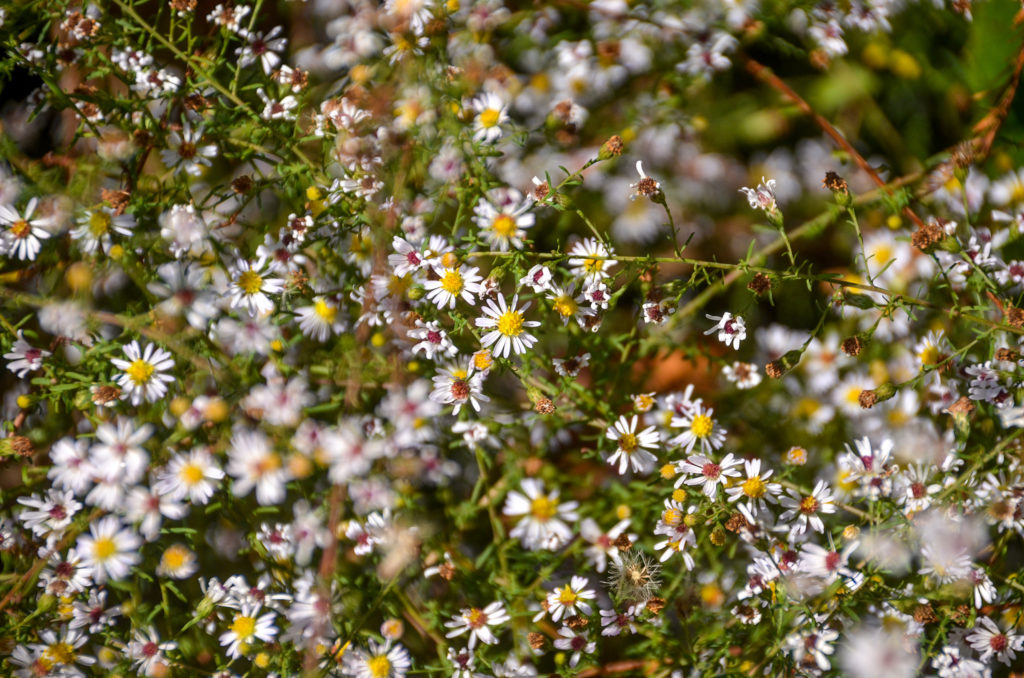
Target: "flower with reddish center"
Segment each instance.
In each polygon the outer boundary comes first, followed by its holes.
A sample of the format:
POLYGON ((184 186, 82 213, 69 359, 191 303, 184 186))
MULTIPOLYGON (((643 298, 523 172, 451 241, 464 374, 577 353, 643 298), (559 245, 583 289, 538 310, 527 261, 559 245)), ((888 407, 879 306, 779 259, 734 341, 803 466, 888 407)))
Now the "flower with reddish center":
POLYGON ((719 484, 730 478, 739 477, 739 471, 737 467, 743 462, 729 453, 718 463, 703 455, 692 455, 685 461, 677 463, 677 470, 682 474, 676 483, 677 487, 684 483, 688 485, 703 485, 703 491, 710 498, 714 498, 719 484))

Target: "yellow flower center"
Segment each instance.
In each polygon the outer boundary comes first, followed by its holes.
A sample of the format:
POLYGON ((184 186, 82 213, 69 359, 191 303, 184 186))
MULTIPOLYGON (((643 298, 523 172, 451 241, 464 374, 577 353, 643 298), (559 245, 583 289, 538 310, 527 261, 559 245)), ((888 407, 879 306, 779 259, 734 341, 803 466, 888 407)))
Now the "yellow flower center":
POLYGON ((192 462, 189 462, 182 467, 179 472, 179 478, 187 485, 192 486, 197 484, 203 480, 204 476, 204 471, 200 466, 192 462))
POLYGON ((234 632, 239 640, 244 641, 252 637, 256 627, 256 620, 252 617, 243 615, 239 615, 234 619, 229 628, 230 631, 234 632))
POLYGON ((250 269, 240 274, 236 282, 239 288, 243 290, 246 294, 253 295, 257 293, 261 290, 263 283, 262 277, 256 272, 250 269))
POLYGON ((471 608, 466 617, 469 626, 475 629, 479 629, 487 623, 488 619, 487 615, 480 608, 471 608))
POLYGON ((577 594, 571 589, 570 585, 567 584, 559 590, 558 597, 558 602, 567 607, 574 605, 578 598, 577 594))
POLYGON ((801 500, 799 508, 802 513, 808 515, 815 513, 819 507, 819 502, 814 496, 806 496, 801 500))
POLYGON ((676 475, 676 470, 675 465, 671 463, 667 463, 662 466, 660 470, 660 474, 663 479, 670 479, 676 475))
POLYGON ((380 655, 372 658, 367 661, 367 668, 370 674, 374 678, 385 678, 391 673, 391 661, 384 655, 380 655))
POLYGON ((578 306, 575 300, 568 295, 561 295, 554 300, 554 308, 562 317, 567 318, 571 317, 577 312, 578 306))
POLYGON ((95 211, 90 216, 88 224, 90 233, 95 237, 100 237, 108 232, 111 222, 110 215, 102 211, 95 211))
POLYGON ((322 300, 315 301, 314 310, 315 314, 327 323, 334 323, 337 311, 337 307, 333 306, 322 300))
POLYGON ((191 553, 187 548, 181 545, 172 545, 162 554, 162 565, 165 570, 174 571, 181 569, 190 558, 191 553))
POLYGON ((530 510, 533 517, 539 521, 545 522, 555 516, 557 511, 557 507, 555 503, 544 496, 540 496, 531 501, 530 510))
POLYGON ((489 369, 493 365, 493 360, 490 351, 485 349, 475 353, 473 357, 473 364, 476 369, 482 371, 489 369))
POLYGON ((663 512, 662 519, 666 524, 673 527, 678 525, 682 522, 683 514, 679 509, 673 508, 669 508, 663 512))
POLYGON ((492 230, 500 237, 506 239, 512 237, 515 233, 517 224, 513 218, 505 214, 501 214, 494 219, 491 225, 492 230))
POLYGON ((48 646, 43 655, 55 664, 69 665, 74 663, 75 657, 74 649, 70 644, 63 642, 57 642, 48 646))
POLYGON ((101 537, 94 542, 93 547, 93 551, 94 559, 98 561, 104 561, 108 559, 116 553, 117 549, 115 542, 110 537, 101 537))
POLYGON ((712 419, 709 416, 701 414, 694 417, 689 428, 695 437, 700 438, 706 438, 712 433, 714 426, 712 419))
POLYGON ((450 294, 455 295, 459 294, 463 287, 463 280, 461 274, 456 270, 447 270, 441 278, 441 287, 450 294))
POLYGON ((631 433, 625 433, 620 436, 618 440, 619 448, 628 454, 634 452, 638 446, 638 441, 636 436, 631 433))
POLYGON ((517 336, 522 333, 523 329, 524 317, 519 311, 507 310, 502 314, 497 323, 497 329, 503 335, 512 337, 517 336))
POLYGON ((766 492, 766 486, 760 477, 756 476, 747 479, 742 485, 742 490, 746 496, 756 499, 763 497, 766 492))
POLYGON ((26 238, 31 232, 31 227, 27 220, 20 219, 11 224, 10 231, 12 235, 19 239, 26 238))
POLYGON ((482 127, 487 128, 491 128, 497 125, 500 117, 500 111, 489 107, 480 113, 478 119, 482 127))
POLYGON ((135 359, 126 370, 126 373, 136 385, 142 385, 148 382, 152 376, 155 370, 154 365, 141 359, 135 359))
POLYGON ((606 260, 593 258, 587 258, 584 262, 584 268, 589 273, 594 273, 602 271, 606 260))
POLYGON ((934 345, 929 344, 917 355, 923 366, 933 365, 939 361, 939 349, 934 345))

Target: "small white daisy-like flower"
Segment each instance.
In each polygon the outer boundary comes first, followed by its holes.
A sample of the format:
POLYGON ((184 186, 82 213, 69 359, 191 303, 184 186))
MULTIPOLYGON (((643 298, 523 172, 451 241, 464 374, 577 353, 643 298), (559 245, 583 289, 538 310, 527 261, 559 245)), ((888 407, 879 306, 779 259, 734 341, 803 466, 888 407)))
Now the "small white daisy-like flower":
POLYGON ((71 236, 79 245, 83 252, 91 254, 96 251, 109 252, 112 245, 111 235, 115 233, 121 236, 130 236, 136 223, 134 217, 127 214, 115 215, 113 208, 100 206, 83 212, 77 219, 78 227, 71 231, 71 236))
POLYGON ((648 197, 653 199, 660 191, 660 183, 652 178, 647 176, 643 169, 642 161, 638 160, 636 164, 636 169, 640 177, 638 181, 630 185, 630 188, 633 192, 629 199, 634 200, 638 197, 648 197))
POLYGON ((448 266, 434 267, 434 272, 437 276, 437 280, 427 280, 424 285, 427 292, 426 298, 431 301, 439 308, 454 308, 459 297, 472 306, 475 302, 475 297, 482 289, 480 282, 482 278, 478 273, 478 267, 448 266))
POLYGON ((136 630, 133 639, 128 643, 127 654, 132 660, 132 667, 137 673, 148 676, 155 675, 162 675, 171 669, 163 653, 174 651, 178 647, 176 642, 170 641, 162 642, 159 636, 152 626, 144 630, 136 630))
POLYGON ((554 646, 558 649, 568 652, 572 652, 569 662, 569 667, 575 667, 579 662, 584 653, 590 654, 596 651, 596 642, 590 641, 585 628, 579 631, 575 631, 564 625, 558 632, 560 637, 554 640, 554 646))
POLYGON ((489 201, 486 197, 480 200, 474 210, 476 215, 473 220, 481 230, 482 236, 491 246, 499 251, 508 251, 511 247, 522 249, 526 230, 534 225, 535 217, 529 211, 533 204, 528 200, 523 200, 521 194, 514 189, 496 190, 488 193, 489 201))
POLYGON ((728 381, 736 385, 736 387, 742 390, 746 390, 754 387, 761 383, 762 379, 761 372, 755 364, 737 361, 728 366, 723 367, 722 373, 728 381))
POLYGON ((790 489, 787 496, 783 496, 780 501, 783 507, 787 509, 779 518, 780 524, 795 518, 795 523, 792 528, 792 532, 797 535, 806 532, 809 526, 819 533, 824 532, 824 523, 819 515, 836 512, 836 507, 831 490, 824 481, 818 481, 813 491, 806 495, 796 490, 790 489))
POLYGON ((393 237, 392 244, 395 252, 388 255, 388 263, 392 268, 395 275, 401 277, 424 268, 428 263, 426 255, 404 238, 397 235, 393 237))
POLYGON ((588 366, 591 355, 590 353, 583 353, 583 354, 563 359, 553 359, 552 362, 557 374, 568 377, 576 377, 582 369, 588 366))
POLYGON ((101 584, 110 579, 115 581, 125 579, 133 566, 140 562, 141 558, 139 551, 142 541, 134 531, 123 526, 116 516, 105 516, 90 526, 90 534, 79 537, 76 547, 84 565, 90 568, 92 577, 95 582, 101 584))
POLYGON ((561 587, 557 587, 550 592, 547 597, 547 610, 543 610, 534 618, 535 622, 542 618, 546 613, 550 613, 552 620, 557 622, 564 617, 588 615, 592 612, 591 605, 585 601, 596 599, 596 590, 586 588, 589 583, 585 577, 579 576, 573 576, 570 582, 561 587))
POLYGON ((766 180, 762 176, 762 182, 758 185, 756 189, 745 187, 738 190, 747 196, 750 207, 756 209, 760 209, 770 214, 775 212, 777 208, 775 188, 776 184, 776 180, 766 180))
POLYGON ((444 623, 446 627, 453 629, 446 634, 446 638, 453 638, 469 632, 468 648, 472 650, 476 645, 478 641, 487 644, 496 644, 498 640, 491 628, 506 623, 510 618, 502 602, 496 601, 483 608, 464 608, 452 621, 444 623))
POLYGON ((231 268, 230 304, 231 308, 246 308, 252 317, 269 313, 274 310, 274 304, 267 295, 280 293, 284 287, 284 282, 279 278, 271 277, 267 261, 261 257, 254 262, 239 259, 231 268))
POLYGON ((776 502, 781 490, 781 484, 767 481, 773 473, 772 469, 761 472, 761 459, 753 459, 744 461, 746 478, 731 485, 726 488, 726 493, 730 502, 739 502, 737 506, 746 519, 752 523, 756 523, 755 516, 767 510, 767 502, 776 502))
POLYGON ((227 655, 232 658, 237 658, 249 650, 253 641, 257 639, 266 642, 272 642, 276 635, 278 630, 274 623, 276 615, 273 610, 257 617, 260 610, 260 605, 243 604, 233 618, 226 633, 221 634, 219 639, 221 646, 227 646, 227 655))
POLYGON ((232 437, 231 446, 228 452, 229 460, 227 471, 234 479, 231 492, 240 497, 246 495, 255 487, 257 502, 262 505, 276 505, 284 499, 286 492, 286 484, 291 474, 283 467, 281 457, 273 448, 270 441, 262 432, 238 429, 232 437))
POLYGON ((488 92, 479 96, 471 102, 471 106, 477 114, 474 120, 474 128, 473 141, 491 144, 500 139, 503 133, 501 125, 508 121, 507 105, 496 93, 488 92))
POLYGON ((0 204, 0 225, 7 227, 0 235, 0 253, 15 257, 20 260, 34 261, 41 248, 41 241, 50 238, 52 234, 45 228, 49 223, 48 219, 40 218, 32 219, 38 203, 38 198, 31 198, 21 214, 10 205, 0 204))
POLYGON ((445 331, 441 329, 437 321, 425 322, 421 319, 417 319, 415 328, 408 331, 408 337, 418 342, 412 347, 413 355, 422 352, 428 360, 435 360, 437 356, 454 356, 458 350, 445 331))
POLYGON ((745 323, 742 317, 734 316, 729 312, 725 312, 722 316, 717 316, 706 314, 706 317, 711 320, 717 321, 715 326, 704 332, 705 336, 718 332, 718 340, 734 349, 738 349, 740 344, 746 337, 746 330, 745 323))
POLYGON ((529 303, 520 309, 518 307, 518 295, 514 296, 511 306, 507 304, 503 294, 498 293, 497 300, 489 299, 483 310, 485 316, 474 320, 477 327, 492 330, 482 337, 481 342, 484 348, 494 346, 494 355, 498 357, 508 357, 510 353, 522 354, 536 343, 537 339, 525 329, 540 326, 539 321, 526 321, 523 314, 530 307, 529 303))
POLYGON ((551 282, 553 277, 550 269, 541 264, 535 264, 519 282, 519 286, 528 286, 532 288, 535 293, 540 294, 547 290, 551 282))
POLYGON ((176 173, 184 172, 193 177, 198 177, 202 175, 205 168, 212 164, 211 158, 217 157, 217 146, 213 144, 202 144, 204 134, 202 126, 194 129, 188 121, 182 123, 180 131, 173 129, 168 136, 168 148, 161 151, 161 158, 166 166, 174 168, 176 173))
POLYGON ((177 579, 183 579, 190 578, 198 569, 196 554, 183 544, 177 543, 166 548, 161 557, 160 563, 156 570, 157 575, 177 579))
POLYGON ((575 294, 576 283, 572 283, 568 288, 564 289, 557 285, 551 284, 547 286, 546 298, 551 301, 554 310, 558 313, 563 325, 567 325, 570 319, 575 319, 579 327, 585 327, 586 318, 595 315, 595 310, 582 305, 586 300, 584 296, 575 294))
POLYGON ((4 354, 4 359, 8 361, 7 368, 16 375, 19 379, 24 378, 27 373, 38 370, 42 367, 43 358, 50 356, 50 352, 33 347, 24 339, 22 331, 18 330, 16 340, 10 352, 4 354))
POLYGON ((411 658, 407 649, 396 643, 393 647, 390 639, 382 644, 370 639, 367 651, 360 648, 343 653, 342 658, 345 674, 355 676, 355 678, 403 678, 412 666, 411 658))
POLYGON ((602 280, 595 280, 585 287, 583 294, 586 301, 590 303, 592 309, 597 310, 607 310, 611 297, 606 283, 602 280))
POLYGON ((581 241, 576 242, 569 252, 570 257, 568 263, 573 274, 584 279, 584 284, 590 284, 598 280, 609 277, 609 270, 617 263, 609 258, 615 254, 612 250, 594 238, 587 238, 581 241))
POLYGON ((480 412, 480 402, 486 402, 490 399, 482 393, 482 382, 485 375, 472 369, 455 366, 440 369, 439 374, 433 377, 434 389, 430 394, 430 399, 441 404, 454 404, 453 414, 457 415, 464 404, 468 403, 475 411, 480 412))
POLYGON ((670 424, 674 427, 682 427, 686 429, 679 435, 672 439, 670 443, 683 446, 688 454, 695 446, 699 442, 702 451, 706 453, 721 448, 726 438, 726 431, 720 428, 712 417, 714 409, 706 408, 699 402, 680 417, 673 417, 670 424))
POLYGON ((287 45, 287 39, 281 35, 283 31, 282 26, 275 26, 268 33, 258 32, 246 32, 244 36, 247 42, 245 46, 236 48, 235 53, 239 58, 239 65, 244 68, 259 60, 265 74, 269 75, 281 62, 281 58, 278 53, 283 51, 287 45))
POLYGON ((167 384, 174 381, 174 376, 165 373, 172 368, 175 363, 170 353, 154 344, 148 344, 143 351, 140 347, 138 341, 134 340, 123 349, 126 359, 112 358, 111 363, 123 372, 116 380, 122 389, 124 397, 130 397, 133 406, 137 406, 143 402, 155 402, 167 393, 167 384))
POLYGON ((608 463, 614 466, 618 463, 618 473, 622 476, 626 471, 627 467, 631 467, 634 473, 649 473, 657 460, 656 456, 646 449, 655 449, 660 441, 660 434, 651 426, 638 433, 636 431, 638 418, 635 414, 630 420, 623 414, 606 432, 607 437, 617 442, 616 452, 608 458, 608 463))
POLYGON ((576 511, 579 503, 574 501, 558 503, 558 489, 545 494, 543 481, 533 478, 525 478, 521 484, 523 492, 509 491, 503 510, 504 515, 522 517, 510 533, 511 537, 520 539, 524 547, 530 550, 556 550, 569 541, 573 534, 565 521, 574 521, 578 519, 576 511))
POLYGON ((178 454, 173 457, 164 469, 157 474, 157 481, 154 487, 156 491, 175 499, 183 499, 187 497, 192 504, 201 505, 208 503, 225 474, 206 448, 196 448, 185 454, 178 454))
POLYGON ((989 661, 993 656, 1005 665, 1010 666, 1012 660, 1016 659, 1016 652, 1024 649, 1024 636, 1017 635, 1002 631, 997 624, 987 617, 979 617, 972 633, 964 639, 980 654, 981 661, 989 661))
POLYGON ((299 308, 296 312, 298 317, 300 330, 306 335, 322 343, 326 341, 332 334, 340 334, 345 327, 338 319, 338 304, 332 299, 318 296, 313 299, 313 304, 299 308))
POLYGON ((703 492, 710 498, 715 499, 719 483, 724 483, 730 478, 737 478, 740 474, 736 467, 742 463, 740 459, 735 459, 730 452, 719 462, 715 462, 705 455, 700 454, 690 456, 687 460, 677 463, 677 470, 682 474, 676 483, 676 487, 682 484, 693 485, 703 485, 703 492))

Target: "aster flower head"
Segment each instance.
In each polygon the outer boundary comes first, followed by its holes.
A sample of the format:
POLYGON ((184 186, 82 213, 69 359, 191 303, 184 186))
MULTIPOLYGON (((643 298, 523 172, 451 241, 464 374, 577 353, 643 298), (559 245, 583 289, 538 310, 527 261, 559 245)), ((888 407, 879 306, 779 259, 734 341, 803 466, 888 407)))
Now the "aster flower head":
POLYGON ((565 522, 578 520, 577 510, 578 502, 558 502, 559 493, 557 489, 545 494, 542 480, 527 477, 521 484, 522 491, 513 490, 508 493, 503 511, 505 515, 521 517, 509 535, 520 540, 524 547, 530 550, 556 550, 569 541, 573 533, 565 522))
POLYGON ((115 358, 111 359, 112 364, 123 373, 116 378, 122 390, 122 397, 130 398, 132 405, 137 406, 144 402, 155 402, 163 397, 167 392, 167 385, 176 379, 167 372, 176 365, 170 353, 154 344, 147 344, 143 350, 136 339, 124 347, 125 359, 115 358))
POLYGON ((776 179, 766 180, 763 176, 761 183, 755 188, 744 187, 738 190, 746 195, 751 208, 762 210, 769 214, 773 214, 777 211, 776 192, 775 194, 776 179))
POLYGON ((484 317, 477 318, 475 322, 477 327, 489 330, 481 339, 482 347, 487 348, 493 346, 494 355, 498 357, 508 357, 510 353, 518 355, 524 353, 536 343, 537 338, 525 330, 541 325, 538 321, 525 320, 525 312, 529 309, 530 303, 518 309, 518 295, 514 296, 511 305, 507 304, 503 294, 498 293, 497 300, 489 299, 483 309, 484 317))
POLYGON ((654 454, 646 450, 656 448, 660 440, 660 435, 652 425, 637 433, 638 416, 634 415, 630 420, 623 414, 606 432, 606 436, 617 443, 617 450, 608 458, 608 463, 614 466, 618 465, 618 473, 622 476, 630 466, 635 473, 649 473, 657 459, 654 454))
POLYGON ((446 622, 445 626, 451 629, 446 635, 447 638, 456 637, 468 632, 469 636, 468 646, 471 651, 479 641, 491 645, 499 642, 491 627, 496 627, 508 622, 510 618, 502 602, 496 601, 483 608, 464 608, 451 622, 446 622))

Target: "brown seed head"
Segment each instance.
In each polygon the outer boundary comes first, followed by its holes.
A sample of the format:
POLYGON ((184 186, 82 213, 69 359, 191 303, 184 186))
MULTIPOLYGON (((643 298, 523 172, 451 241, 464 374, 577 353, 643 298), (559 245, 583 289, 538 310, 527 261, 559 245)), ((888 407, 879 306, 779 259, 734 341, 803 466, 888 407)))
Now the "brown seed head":
POLYGON ((771 288, 771 281, 769 277, 762 273, 756 273, 752 280, 748 283, 747 288, 755 293, 755 294, 760 295, 767 291, 771 288))
POLYGON ((102 189, 101 194, 102 200, 110 204, 114 211, 115 216, 120 216, 125 210, 129 202, 131 195, 128 191, 118 190, 102 189))
POLYGON ((861 391, 858 397, 858 402, 863 409, 871 409, 878 401, 878 396, 874 391, 865 389, 861 391))
POLYGON ((846 180, 838 174, 832 171, 827 171, 823 183, 824 187, 834 192, 848 193, 848 188, 846 180))
POLYGON ((927 253, 931 253, 945 237, 944 230, 937 224, 933 223, 929 223, 924 225, 914 232, 911 239, 913 245, 921 251, 927 253))
POLYGON ((1004 314, 1007 322, 1010 326, 1017 328, 1024 326, 1024 309, 1022 309, 1007 305, 1004 310, 1004 314))
POLYGON ((574 616, 565 621, 566 626, 574 630, 579 630, 585 628, 589 625, 589 621, 586 617, 578 616, 574 616))
POLYGON ((534 632, 529 632, 527 638, 528 642, 531 648, 535 650, 539 650, 543 648, 546 642, 546 638, 542 633, 534 632))
POLYGON ((618 135, 612 135, 603 145, 599 153, 600 158, 604 159, 620 156, 624 148, 623 139, 618 135))
POLYGON ((243 175, 238 177, 231 182, 231 186, 234 191, 239 194, 246 194, 253 188, 253 181, 251 177, 247 175, 243 175))
POLYGON ((977 407, 973 404, 967 396, 962 396, 946 410, 949 413, 955 415, 968 414, 977 407))
POLYGON ((782 362, 777 360, 766 363, 765 370, 767 375, 771 378, 777 379, 784 375, 785 371, 782 362))
POLYGON ((647 610, 654 615, 658 615, 665 608, 665 599, 658 597, 652 597, 647 600, 646 605, 647 610))
POLYGON ((546 415, 554 413, 556 408, 552 400, 546 397, 541 397, 536 401, 534 409, 538 413, 546 415))
POLYGON ((619 535, 613 543, 620 551, 628 551, 633 545, 631 541, 627 535, 624 533, 619 535))
POLYGON ((915 621, 921 624, 925 624, 932 623, 938 620, 938 618, 933 607, 929 604, 923 604, 916 606, 913 612, 913 617, 915 621))
POLYGON ((859 355, 863 347, 861 339, 856 336, 849 337, 842 342, 841 349, 845 354, 854 357, 859 355))

